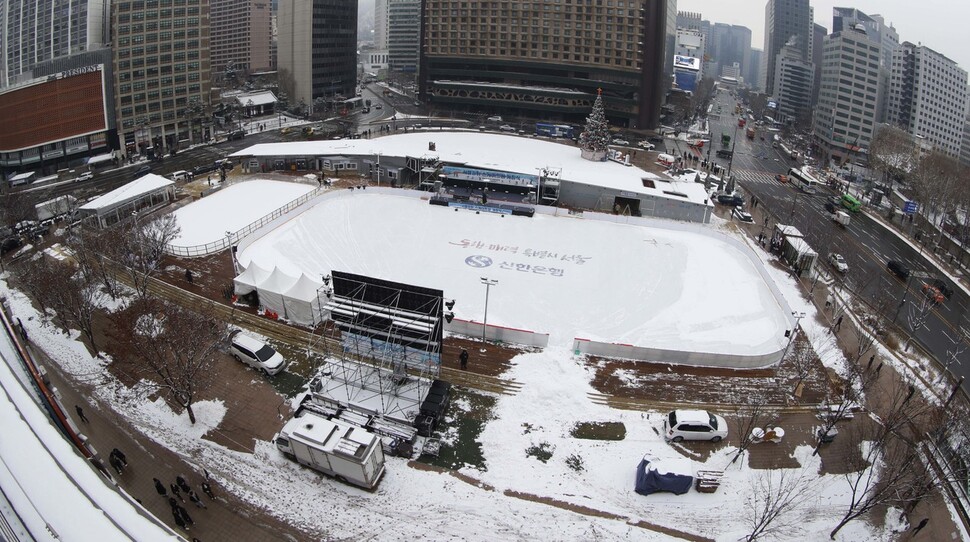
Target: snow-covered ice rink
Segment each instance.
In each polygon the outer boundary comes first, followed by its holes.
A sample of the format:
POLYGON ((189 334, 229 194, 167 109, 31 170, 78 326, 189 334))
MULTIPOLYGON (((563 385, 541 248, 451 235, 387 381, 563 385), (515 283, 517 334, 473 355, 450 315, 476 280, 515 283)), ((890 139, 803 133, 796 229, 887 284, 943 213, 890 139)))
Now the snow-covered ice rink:
POLYGON ((245 267, 252 261, 269 270, 276 266, 295 277, 302 273, 319 277, 334 269, 438 289, 457 302, 454 310, 458 318, 482 322, 486 295, 480 276, 499 281, 489 292, 488 323, 550 334, 550 345, 569 345, 574 337, 657 348, 755 356, 784 348, 784 332, 789 326, 785 313, 749 257, 718 236, 584 219, 536 214, 533 218, 506 216, 435 206, 418 198, 355 190, 333 195, 240 250, 239 261, 245 267))

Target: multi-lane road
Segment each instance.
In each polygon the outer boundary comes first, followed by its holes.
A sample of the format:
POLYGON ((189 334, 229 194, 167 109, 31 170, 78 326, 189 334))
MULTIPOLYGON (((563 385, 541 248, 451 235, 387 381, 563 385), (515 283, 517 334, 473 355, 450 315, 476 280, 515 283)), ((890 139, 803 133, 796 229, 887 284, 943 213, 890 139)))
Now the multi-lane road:
MULTIPOLYGON (((970 377, 970 345, 961 330, 970 326, 970 298, 926 260, 922 253, 864 213, 854 213, 847 228, 836 225, 824 204, 837 193, 824 187, 815 194, 806 194, 790 183, 782 184, 777 178, 795 164, 780 146, 772 147, 775 133, 759 126, 754 140, 746 138, 744 129, 736 129, 738 116, 733 113, 737 101, 727 91, 720 91, 716 98, 722 113, 711 122, 711 144, 719 145, 721 132, 731 135, 734 151, 731 173, 743 188, 759 201, 759 208, 767 209, 772 216, 769 227, 779 222, 796 226, 819 254, 818 264, 823 266, 855 295, 877 307, 905 333, 910 333, 914 322, 925 320, 912 332, 916 341, 943 363, 951 363, 950 368, 956 375, 970 377), (951 298, 927 310, 921 285, 928 276, 943 278, 955 290, 951 298), (888 272, 886 266, 889 260, 900 261, 915 272, 907 284, 888 272), (834 270, 826 261, 829 252, 841 253, 849 264, 849 272, 843 275, 834 270)), ((729 160, 715 159, 726 167, 729 160)))

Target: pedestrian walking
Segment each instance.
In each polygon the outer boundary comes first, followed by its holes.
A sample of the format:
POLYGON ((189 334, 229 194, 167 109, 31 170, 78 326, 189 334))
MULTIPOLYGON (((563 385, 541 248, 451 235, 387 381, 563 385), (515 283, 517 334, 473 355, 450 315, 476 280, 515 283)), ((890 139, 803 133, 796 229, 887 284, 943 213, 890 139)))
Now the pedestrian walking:
POLYGON ((178 486, 174 484, 170 484, 169 488, 174 496, 177 497, 180 501, 184 503, 185 501, 181 494, 180 493, 178 486))
POLYGON ((28 335, 24 326, 20 318, 18 316, 17 321, 17 322, 22 339, 26 342, 28 339, 28 335))
POLYGON ((872 366, 874 362, 875 355, 873 353, 870 358, 867 365, 867 370, 871 370, 872 366))
POLYGON ((837 320, 835 325, 834 328, 835 332, 840 330, 844 315, 840 315, 837 320))
POLYGON ((914 538, 916 534, 926 526, 929 520, 929 518, 923 518, 917 525, 914 529, 912 535, 914 538))
POLYGON ((883 366, 883 362, 880 362, 876 369, 876 373, 877 375, 880 373, 883 366))
POLYGON ((164 497, 167 496, 167 491, 163 484, 157 478, 153 478, 153 483, 154 481, 155 488, 159 495, 164 497))
POLYGON ((118 448, 113 448, 110 455, 117 457, 126 468, 128 465, 126 457, 118 448))
POLYGON ((188 283, 191 284, 193 283, 193 275, 190 269, 186 268, 185 273, 185 278, 188 283))
POLYGON ((185 508, 180 505, 177 505, 177 509, 178 513, 185 522, 186 524, 190 525, 194 525, 194 522, 187 512, 185 508))
POLYGON ((83 422, 88 423, 89 423, 89 421, 85 415, 81 406, 79 405, 75 405, 76 412, 79 417, 83 422))
POLYGON ((118 475, 122 475, 124 467, 118 457, 114 455, 109 455, 109 463, 116 471, 118 475))
POLYGON ((189 528, 179 514, 177 510, 173 508, 172 512, 173 512, 174 521, 178 527, 186 531, 190 530, 189 528))
POLYGON ((212 478, 207 470, 208 469, 203 468, 204 480, 208 480, 212 478))
POLYGON ((469 356, 467 350, 463 348, 461 351, 459 358, 460 358, 460 368, 463 370, 467 370, 468 360, 469 356))
POLYGON ((205 504, 194 490, 188 489, 188 494, 190 501, 200 508, 207 508, 205 504))
POLYGON ((832 294, 829 294, 826 299, 825 303, 825 307, 829 308, 833 305, 834 298, 832 294))
POLYGON ((178 475, 176 479, 176 483, 181 490, 187 493, 192 490, 186 481, 185 478, 180 475, 178 475))
POLYGON ((169 503, 171 508, 172 508, 173 512, 177 510, 178 504, 177 500, 173 497, 169 497, 168 500, 169 503))
POLYGON ((215 498, 210 485, 209 485, 207 481, 203 481, 201 485, 202 490, 210 499, 214 500, 215 498))

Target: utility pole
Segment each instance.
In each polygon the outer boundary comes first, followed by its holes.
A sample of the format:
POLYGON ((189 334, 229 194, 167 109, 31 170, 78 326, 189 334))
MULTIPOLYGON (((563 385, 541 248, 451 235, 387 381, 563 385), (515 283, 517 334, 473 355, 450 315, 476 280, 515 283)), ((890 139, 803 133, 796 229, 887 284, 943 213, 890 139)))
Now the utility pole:
POLYGON ((486 350, 485 346, 486 342, 487 318, 488 303, 490 286, 498 284, 498 280, 485 277, 481 277, 481 283, 486 286, 485 304, 483 321, 482 344, 481 352, 485 352, 486 350))

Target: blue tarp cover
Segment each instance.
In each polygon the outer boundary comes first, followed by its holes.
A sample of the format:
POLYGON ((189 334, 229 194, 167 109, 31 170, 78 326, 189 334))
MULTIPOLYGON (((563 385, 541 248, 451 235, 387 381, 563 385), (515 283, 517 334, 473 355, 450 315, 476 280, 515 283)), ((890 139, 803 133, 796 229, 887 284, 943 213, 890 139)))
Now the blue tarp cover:
POLYGON ((693 477, 688 475, 669 473, 660 473, 654 468, 650 468, 650 461, 646 458, 641 460, 637 470, 635 491, 642 495, 648 495, 657 492, 667 491, 679 495, 683 494, 689 491, 693 481, 693 477))

